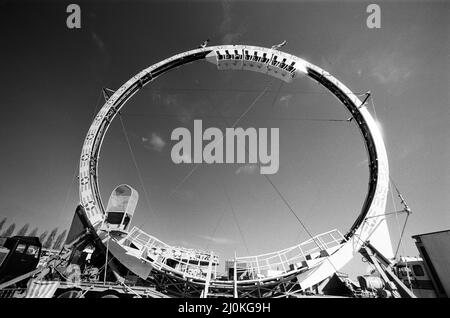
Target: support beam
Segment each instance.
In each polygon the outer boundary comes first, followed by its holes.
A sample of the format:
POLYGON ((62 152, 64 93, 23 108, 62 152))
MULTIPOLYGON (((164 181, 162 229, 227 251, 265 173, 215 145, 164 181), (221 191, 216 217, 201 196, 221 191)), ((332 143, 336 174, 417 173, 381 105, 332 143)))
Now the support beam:
POLYGON ((399 297, 410 298, 417 298, 403 283, 393 272, 391 268, 392 263, 385 257, 375 248, 369 243, 368 243, 360 249, 361 255, 371 262, 375 267, 382 278, 386 284, 387 288, 392 292, 394 297, 399 298, 399 297), (391 283, 395 285, 396 289, 391 287, 391 283))
POLYGON ((207 298, 209 290, 210 280, 211 280, 212 268, 212 263, 214 258, 213 257, 213 253, 211 253, 207 273, 204 290, 203 293, 203 297, 201 298, 207 298))
POLYGON ((19 276, 8 281, 4 283, 0 284, 0 290, 10 286, 23 280, 29 278, 45 269, 46 268, 39 268, 32 271, 19 276))
POLYGON ((234 298, 238 298, 237 281, 237 263, 236 256, 235 254, 234 263, 233 279, 234 285, 234 298))

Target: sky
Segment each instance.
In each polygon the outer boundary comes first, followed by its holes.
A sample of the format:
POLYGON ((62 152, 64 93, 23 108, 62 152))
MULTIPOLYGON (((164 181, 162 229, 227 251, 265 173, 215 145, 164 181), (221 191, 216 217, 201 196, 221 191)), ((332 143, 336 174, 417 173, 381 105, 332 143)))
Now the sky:
MULTIPOLYGON (((381 29, 369 29, 366 24, 368 2, 250 1, 77 1, 81 9, 81 29, 68 29, 66 23, 68 1, 39 2, 3 1, 0 5, 0 71, 2 124, 1 172, 4 180, 0 187, 0 217, 8 217, 7 224, 39 226, 40 232, 57 227, 68 228, 79 200, 76 175, 82 144, 92 119, 103 103, 101 88, 116 89, 139 71, 172 55, 195 48, 208 38, 211 45, 244 44, 268 47, 286 40, 285 52, 298 56, 328 71, 356 93, 372 92, 372 99, 368 109, 381 125, 389 159, 390 173, 413 213, 409 219, 400 251, 402 255, 418 255, 411 235, 450 228, 449 203, 450 178, 449 77, 449 2, 377 1, 381 9, 381 29)), ((195 165, 191 164, 174 165, 169 154, 175 142, 169 138, 174 128, 185 127, 192 131, 194 119, 202 119, 204 127, 217 127, 223 131, 234 123, 262 92, 266 91, 237 125, 243 127, 280 128, 280 169, 270 178, 311 233, 317 234, 336 228, 345 234, 359 213, 367 190, 368 172, 365 149, 359 132, 354 124, 345 121, 350 115, 331 94, 306 77, 289 84, 261 74, 237 71, 218 71, 212 63, 198 62, 164 75, 135 95, 123 110, 122 118, 132 154, 119 120, 113 122, 101 149, 99 169, 100 190, 105 203, 116 184, 127 183, 139 190, 140 198, 132 223, 169 244, 215 250, 222 259, 268 252, 290 246, 309 238, 306 232, 263 176, 250 164, 202 164, 183 182, 195 165), (137 169, 131 156, 136 157, 137 169)), ((389 220, 393 243, 396 247, 405 216, 400 214, 389 220)), ((387 212, 401 210, 400 202, 394 193, 388 197, 387 212)), ((347 270, 361 269, 355 265, 347 270)))

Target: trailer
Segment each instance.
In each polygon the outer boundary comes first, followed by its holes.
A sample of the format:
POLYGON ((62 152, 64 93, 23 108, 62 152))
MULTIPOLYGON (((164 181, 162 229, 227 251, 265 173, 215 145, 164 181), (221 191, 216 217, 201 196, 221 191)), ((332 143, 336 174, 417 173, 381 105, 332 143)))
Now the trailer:
POLYGON ((448 298, 450 295, 450 230, 442 230, 444 231, 439 231, 412 236, 418 249, 424 265, 427 274, 430 278, 436 297, 443 298, 448 298))

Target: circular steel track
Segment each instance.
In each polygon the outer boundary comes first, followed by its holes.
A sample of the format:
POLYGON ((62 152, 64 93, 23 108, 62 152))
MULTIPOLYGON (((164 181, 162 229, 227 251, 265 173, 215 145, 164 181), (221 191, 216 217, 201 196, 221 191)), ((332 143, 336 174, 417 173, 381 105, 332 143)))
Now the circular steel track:
POLYGON ((86 136, 82 149, 79 170, 79 190, 80 200, 92 225, 98 229, 100 224, 103 220, 105 209, 100 196, 98 184, 98 160, 102 142, 111 123, 120 110, 135 93, 164 73, 189 63, 204 60, 216 64, 219 69, 231 69, 255 71, 276 77, 289 83, 299 77, 308 76, 329 90, 348 110, 351 114, 362 135, 368 155, 369 177, 367 194, 363 203, 360 213, 345 236, 345 240, 341 248, 328 257, 329 262, 325 262, 314 272, 302 278, 301 286, 305 288, 317 283, 329 276, 348 262, 360 248, 364 242, 368 240, 383 220, 386 205, 389 177, 388 161, 385 147, 379 127, 369 112, 358 97, 354 94, 341 82, 324 70, 296 56, 277 50, 254 46, 244 45, 226 45, 200 48, 172 56, 143 70, 131 78, 116 91, 103 106, 94 119, 86 136))

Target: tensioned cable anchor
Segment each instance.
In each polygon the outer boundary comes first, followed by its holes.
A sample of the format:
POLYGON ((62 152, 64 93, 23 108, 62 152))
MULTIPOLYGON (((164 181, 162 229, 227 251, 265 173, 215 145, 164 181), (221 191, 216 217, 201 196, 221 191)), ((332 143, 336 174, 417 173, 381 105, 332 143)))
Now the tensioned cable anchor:
MULTIPOLYGON (((359 109, 364 106, 367 101, 371 96, 371 92, 369 91, 365 93, 366 96, 365 97, 361 104, 358 106, 356 107, 359 109)), ((350 117, 346 120, 350 122, 352 121, 354 117, 350 117)))
POLYGON ((105 102, 109 100, 110 98, 115 92, 114 90, 107 88, 102 88, 103 98, 104 96, 105 102))

